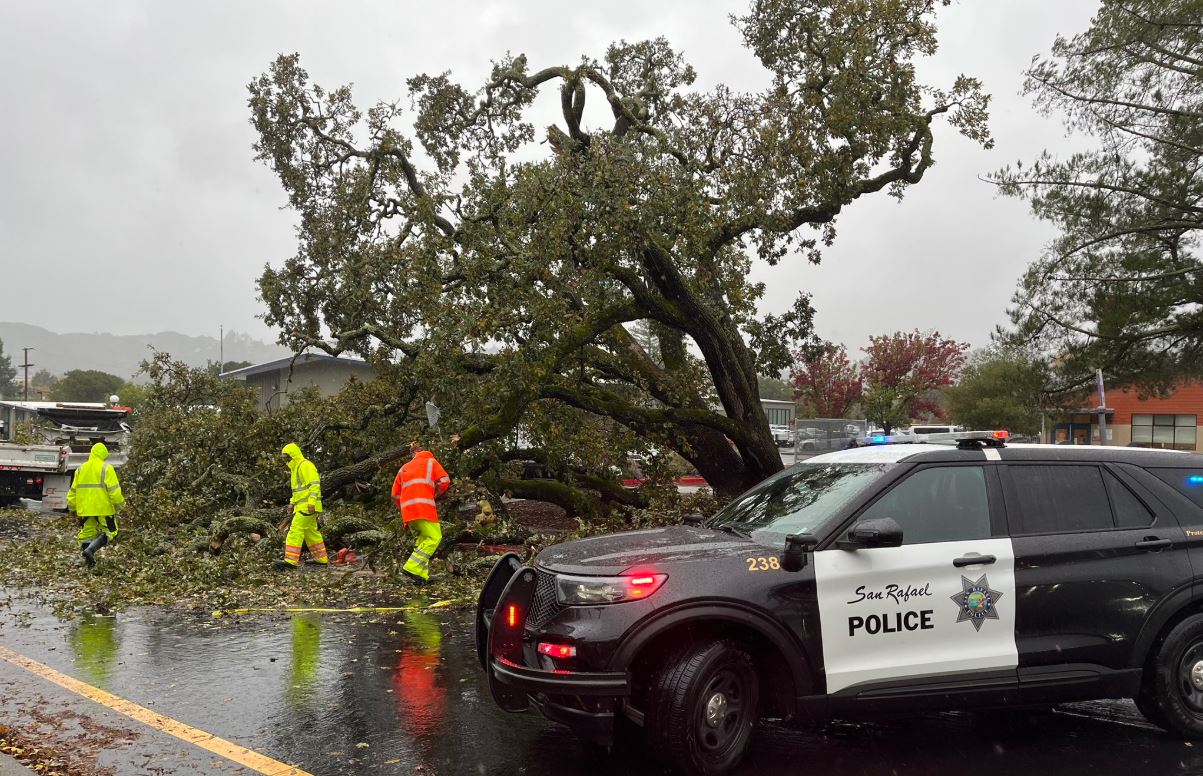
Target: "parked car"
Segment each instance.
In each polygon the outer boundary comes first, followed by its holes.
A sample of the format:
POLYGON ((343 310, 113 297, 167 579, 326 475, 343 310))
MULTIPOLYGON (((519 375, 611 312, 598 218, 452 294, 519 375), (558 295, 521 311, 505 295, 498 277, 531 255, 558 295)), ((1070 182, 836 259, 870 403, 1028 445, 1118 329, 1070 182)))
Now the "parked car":
POLYGON ((791 430, 788 426, 780 425, 770 425, 769 427, 773 437, 778 447, 788 447, 793 445, 793 438, 791 430))
POLYGON ((897 434, 937 434, 961 432, 966 430, 963 426, 957 425, 937 425, 928 424, 924 425, 917 425, 896 431, 897 434))
POLYGON ((641 738, 678 773, 723 774, 739 763, 760 718, 777 718, 800 727, 829 717, 862 718, 924 710, 1025 706, 1102 698, 1133 698, 1149 721, 1185 739, 1203 739, 1203 540, 1203 455, 1116 447, 1001 446, 994 437, 966 433, 956 446, 903 444, 865 447, 820 455, 767 479, 706 520, 697 515, 681 525, 592 537, 548 547, 528 566, 512 553, 500 559, 479 594, 476 647, 495 701, 506 712, 534 708, 598 744, 620 737, 641 738))

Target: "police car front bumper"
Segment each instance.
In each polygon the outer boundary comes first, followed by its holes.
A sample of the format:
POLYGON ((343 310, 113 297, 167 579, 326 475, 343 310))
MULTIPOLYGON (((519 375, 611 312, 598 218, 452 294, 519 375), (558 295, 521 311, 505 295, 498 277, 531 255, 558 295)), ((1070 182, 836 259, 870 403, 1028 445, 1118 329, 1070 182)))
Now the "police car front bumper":
POLYGON ((629 678, 625 672, 553 672, 509 664, 495 658, 490 662, 489 681, 525 694, 525 700, 551 721, 566 725, 579 735, 602 745, 612 744, 615 719, 623 707, 623 701, 630 693, 629 678))
POLYGON ((625 697, 630 693, 628 675, 624 672, 562 672, 548 671, 507 664, 493 658, 491 676, 506 685, 531 693, 542 693, 579 696, 602 696, 625 697))

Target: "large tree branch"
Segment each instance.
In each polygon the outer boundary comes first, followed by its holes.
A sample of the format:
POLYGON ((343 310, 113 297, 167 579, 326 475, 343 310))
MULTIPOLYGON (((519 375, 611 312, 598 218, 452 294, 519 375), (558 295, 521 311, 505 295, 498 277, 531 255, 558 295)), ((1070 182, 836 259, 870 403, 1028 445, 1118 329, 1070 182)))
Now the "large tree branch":
POLYGON ((596 386, 584 385, 567 385, 561 382, 542 386, 539 394, 544 398, 553 399, 600 416, 610 418, 638 432, 645 433, 663 432, 667 428, 681 426, 702 426, 716 430, 734 439, 746 438, 746 430, 741 423, 709 410, 672 407, 641 407, 633 404, 619 394, 596 386))
POLYGON ((897 165, 876 176, 855 181, 851 186, 848 194, 821 204, 797 209, 791 213, 770 217, 759 214, 745 214, 721 225, 709 243, 708 254, 715 255, 724 246, 750 232, 758 229, 786 235, 806 224, 818 224, 831 222, 846 205, 866 194, 875 193, 896 182, 918 183, 933 162, 931 151, 933 140, 930 123, 934 116, 948 111, 952 105, 936 107, 920 118, 922 125, 914 132, 897 165), (918 161, 913 158, 916 153, 920 154, 918 161))
POLYGON ((1203 119, 1203 114, 1187 110, 1182 110, 1133 102, 1104 96, 1094 96, 1073 92, 1050 79, 1033 75, 1033 80, 1043 85, 1069 101, 1081 104, 1098 104, 1129 108, 1135 110, 1161 115, 1172 116, 1180 118, 1203 119))

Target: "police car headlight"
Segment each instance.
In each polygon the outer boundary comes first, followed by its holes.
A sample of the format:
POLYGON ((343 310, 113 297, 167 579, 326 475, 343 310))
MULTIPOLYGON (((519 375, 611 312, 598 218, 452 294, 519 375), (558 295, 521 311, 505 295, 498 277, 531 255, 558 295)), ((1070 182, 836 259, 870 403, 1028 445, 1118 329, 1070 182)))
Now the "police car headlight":
POLYGON ((556 575, 557 600, 564 605, 604 604, 640 600, 648 597, 658 590, 668 578, 667 574, 649 573, 611 577, 589 577, 562 575, 556 575))

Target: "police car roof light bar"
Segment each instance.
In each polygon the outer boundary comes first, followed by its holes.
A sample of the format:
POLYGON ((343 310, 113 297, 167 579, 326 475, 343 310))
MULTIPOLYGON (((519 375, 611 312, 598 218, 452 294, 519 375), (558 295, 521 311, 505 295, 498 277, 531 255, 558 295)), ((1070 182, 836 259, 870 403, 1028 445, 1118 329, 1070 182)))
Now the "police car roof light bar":
POLYGON ((955 443, 961 449, 978 449, 982 447, 1003 447, 1009 437, 1009 432, 1005 430, 988 430, 984 431, 951 432, 924 434, 890 435, 872 435, 865 438, 863 444, 874 446, 894 444, 955 443))

